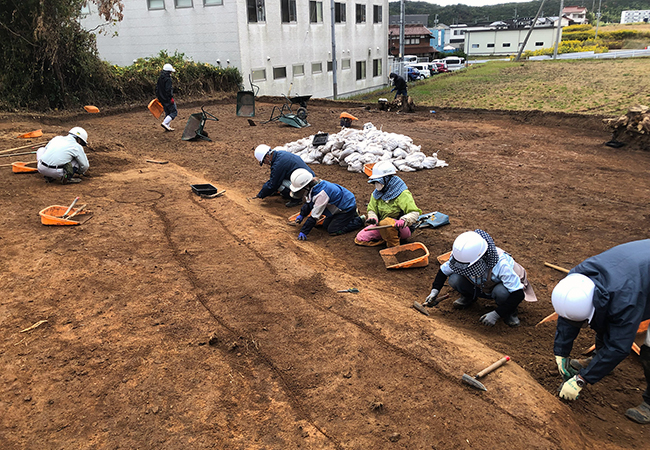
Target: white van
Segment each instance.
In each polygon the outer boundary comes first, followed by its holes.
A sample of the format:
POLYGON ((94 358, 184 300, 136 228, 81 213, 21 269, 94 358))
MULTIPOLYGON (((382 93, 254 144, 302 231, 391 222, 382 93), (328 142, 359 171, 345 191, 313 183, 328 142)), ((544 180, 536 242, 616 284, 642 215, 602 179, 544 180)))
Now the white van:
POLYGON ((407 64, 407 66, 417 68, 424 77, 425 78, 429 78, 431 74, 430 65, 432 63, 410 63, 412 64, 407 64))
POLYGON ((461 69, 465 67, 465 62, 464 58, 458 57, 447 57, 441 60, 446 63, 447 68, 452 71, 461 69))
POLYGON ((412 64, 417 63, 417 56, 413 55, 405 55, 403 58, 404 65, 405 64, 412 64))

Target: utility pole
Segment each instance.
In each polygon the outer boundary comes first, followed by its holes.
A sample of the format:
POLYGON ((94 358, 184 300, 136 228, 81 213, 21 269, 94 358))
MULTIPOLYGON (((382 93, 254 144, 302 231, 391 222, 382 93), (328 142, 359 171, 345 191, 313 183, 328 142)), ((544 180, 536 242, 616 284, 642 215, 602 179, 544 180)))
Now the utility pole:
POLYGON ((562 19, 562 13, 564 6, 564 0, 560 0, 560 9, 558 19, 558 26, 556 39, 553 58, 554 60, 557 59, 558 49, 559 43, 561 39, 561 35, 562 25, 561 27, 562 19))
POLYGON ((601 15, 601 4, 602 0, 599 0, 599 6, 597 14, 597 22, 595 34, 595 39, 597 38, 598 34, 599 22, 601 15))
POLYGON ((542 0, 540 7, 536 15, 531 24, 530 28, 518 53, 516 59, 515 57, 515 62, 519 61, 519 60, 524 49, 531 34, 540 15, 545 2, 545 0, 542 0))
POLYGON ((331 0, 331 32, 332 60, 333 82, 333 99, 336 100, 337 98, 337 67, 336 50, 335 27, 335 0, 331 0))
POLYGON ((400 69, 400 76, 404 77, 404 63, 403 65, 405 38, 405 0, 400 0, 400 26, 399 47, 400 69))

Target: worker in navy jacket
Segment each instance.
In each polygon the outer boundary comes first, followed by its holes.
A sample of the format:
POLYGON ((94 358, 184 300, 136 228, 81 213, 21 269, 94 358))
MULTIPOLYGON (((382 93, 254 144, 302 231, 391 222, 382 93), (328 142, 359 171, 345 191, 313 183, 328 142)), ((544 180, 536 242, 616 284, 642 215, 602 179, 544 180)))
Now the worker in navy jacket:
MULTIPOLYGON (((572 269, 567 277, 558 283, 552 294, 553 305, 559 316, 556 331, 554 352, 559 371, 565 380, 561 388, 560 395, 563 399, 576 400, 585 384, 594 384, 610 373, 630 352, 641 322, 650 318, 650 239, 622 244, 590 258, 572 269), (577 371, 568 358, 581 328, 588 324, 596 331, 596 354, 587 366, 577 371)), ((647 383, 642 402, 638 407, 627 409, 626 416, 639 423, 650 423, 650 331, 647 332, 645 343, 641 346, 640 357, 647 383)))
POLYGON ((358 213, 355 196, 348 190, 340 185, 316 178, 311 173, 304 169, 297 169, 291 176, 291 184, 290 189, 293 196, 302 198, 304 196, 306 201, 296 219, 296 223, 300 224, 305 217, 309 216, 299 232, 298 240, 306 240, 309 233, 324 214, 323 226, 330 235, 340 235, 362 228, 366 217, 360 217, 358 213))
POLYGON ((255 156, 261 166, 265 163, 271 166, 270 178, 263 186, 255 198, 265 198, 279 192, 285 200, 289 200, 286 204, 287 207, 297 206, 302 203, 301 199, 292 198, 290 188, 291 183, 290 178, 292 173, 298 169, 306 169, 313 177, 315 174, 310 167, 297 155, 286 151, 277 151, 273 150, 267 145, 261 144, 255 150, 255 156))

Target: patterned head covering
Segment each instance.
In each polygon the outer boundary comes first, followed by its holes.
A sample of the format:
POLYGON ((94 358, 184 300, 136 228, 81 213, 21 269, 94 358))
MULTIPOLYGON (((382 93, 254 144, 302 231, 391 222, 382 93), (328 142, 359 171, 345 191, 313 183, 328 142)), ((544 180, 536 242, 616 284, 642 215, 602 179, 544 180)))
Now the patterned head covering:
POLYGON ((462 263, 456 260, 452 255, 449 261, 449 265, 453 272, 466 277, 472 280, 486 278, 488 273, 497 263, 499 258, 496 245, 490 235, 486 232, 480 229, 474 231, 487 241, 488 247, 484 255, 477 261, 473 264, 462 263))
POLYGON ((404 191, 408 189, 407 185, 402 179, 395 175, 388 175, 374 181, 384 184, 384 188, 379 192, 376 188, 373 192, 373 197, 378 200, 383 200, 387 202, 392 200, 396 198, 404 191))

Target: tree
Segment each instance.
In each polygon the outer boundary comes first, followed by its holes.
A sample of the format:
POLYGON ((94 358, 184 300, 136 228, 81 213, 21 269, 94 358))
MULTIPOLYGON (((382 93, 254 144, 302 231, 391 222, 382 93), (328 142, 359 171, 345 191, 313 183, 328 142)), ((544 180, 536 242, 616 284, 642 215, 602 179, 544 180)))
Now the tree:
POLYGON ((108 22, 122 20, 123 5, 122 0, 6 0, 6 5, 0 8, 0 55, 5 69, 0 74, 0 106, 37 106, 41 108, 59 108, 75 103, 75 93, 82 89, 93 89, 101 75, 104 65, 98 57, 94 35, 83 29, 79 23, 82 7, 90 3, 96 6, 101 17, 108 22))

